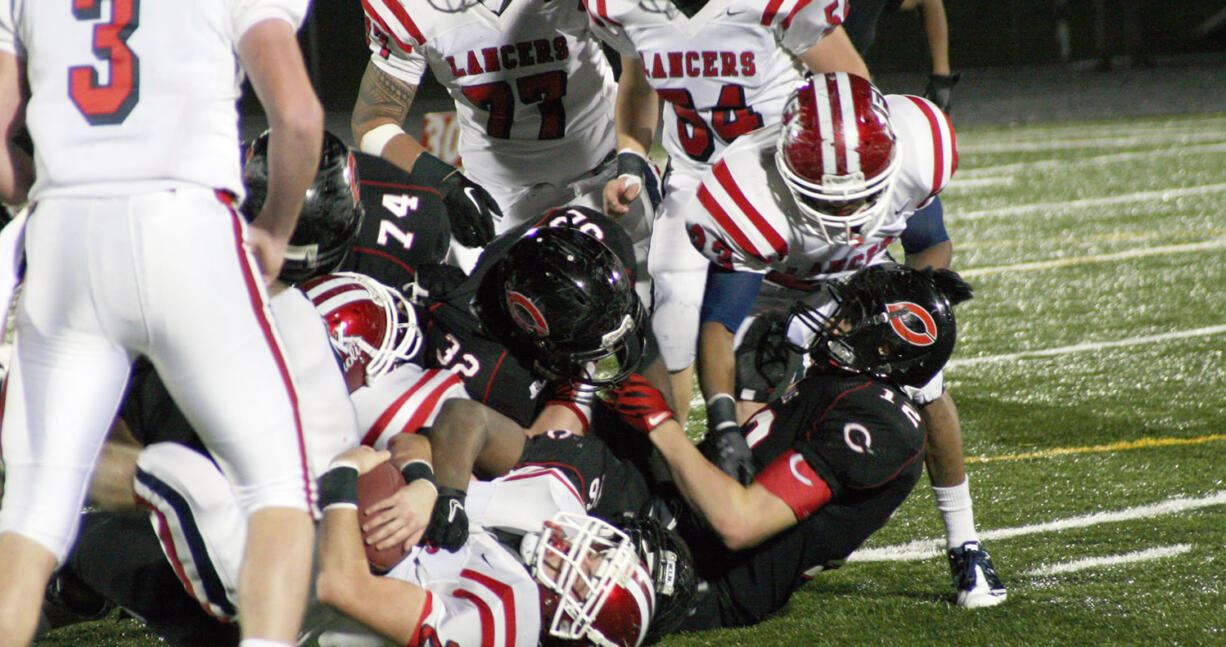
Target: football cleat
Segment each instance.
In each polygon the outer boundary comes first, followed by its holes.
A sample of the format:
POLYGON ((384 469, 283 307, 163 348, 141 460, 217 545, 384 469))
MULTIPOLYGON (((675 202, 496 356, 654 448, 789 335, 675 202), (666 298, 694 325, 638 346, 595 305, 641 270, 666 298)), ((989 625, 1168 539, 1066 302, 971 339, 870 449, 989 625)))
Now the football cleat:
POLYGON ((954 588, 957 592, 957 605, 964 608, 978 608, 994 606, 1006 600, 1007 592, 996 572, 989 553, 976 542, 965 542, 961 547, 949 549, 948 556, 954 588))

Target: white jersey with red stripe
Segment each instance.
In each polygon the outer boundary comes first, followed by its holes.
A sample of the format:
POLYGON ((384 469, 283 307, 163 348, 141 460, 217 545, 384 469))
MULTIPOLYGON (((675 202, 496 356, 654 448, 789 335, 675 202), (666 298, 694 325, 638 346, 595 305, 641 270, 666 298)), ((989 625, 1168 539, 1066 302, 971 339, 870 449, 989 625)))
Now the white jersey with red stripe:
POLYGON ((241 93, 242 72, 235 59, 237 43, 251 26, 266 19, 281 19, 298 29, 308 8, 308 0, 200 0, 192 2, 139 2, 135 0, 86 0, 51 2, 43 0, 13 0, 0 9, 0 49, 26 57, 32 93, 26 111, 28 128, 35 143, 36 181, 30 192, 31 201, 51 195, 96 196, 131 194, 185 185, 222 189, 243 196, 239 158, 234 153, 239 141, 236 103, 241 93))
POLYGON ((466 507, 472 531, 467 542, 455 553, 414 548, 410 555, 391 570, 388 576, 418 584, 430 592, 419 630, 417 644, 507 646, 531 646, 539 643, 540 625, 540 607, 538 586, 519 557, 497 542, 486 529, 498 528, 518 534, 537 531, 559 511, 585 514, 583 497, 559 470, 534 466, 513 471, 492 481, 472 481, 469 486, 466 507))
POLYGON ((403 363, 387 374, 353 392, 350 397, 357 412, 359 429, 362 435, 361 443, 379 449, 385 449, 390 439, 399 433, 416 433, 424 427, 430 427, 445 401, 455 398, 468 398, 462 379, 449 369, 424 369, 413 363, 403 363))
POLYGON ((490 0, 488 5, 476 0, 364 0, 371 60, 381 70, 414 87, 420 83, 427 66, 454 99, 461 128, 459 148, 466 174, 479 184, 491 183, 517 187, 540 183, 562 186, 594 169, 615 148, 613 110, 616 88, 611 68, 581 6, 574 2, 555 0, 512 0, 498 12, 489 7, 502 5, 502 0, 490 0))
POLYGON ((737 141, 703 177, 701 185, 686 210, 686 222, 692 244, 710 261, 728 269, 766 274, 767 280, 787 288, 810 289, 818 282, 848 274, 866 265, 884 261, 884 250, 904 231, 908 218, 931 201, 948 183, 957 165, 955 133, 947 116, 928 100, 911 95, 887 95, 886 101, 897 140, 897 153, 901 159, 896 180, 884 199, 889 205, 882 224, 874 235, 854 245, 832 245, 815 229, 816 225, 799 210, 776 166, 775 148, 780 126, 762 130, 737 141))
POLYGON ((650 86, 669 104, 664 108, 663 145, 674 168, 700 170, 713 162, 730 142, 758 128, 777 123, 789 93, 802 78, 804 64, 797 58, 843 21, 848 0, 711 0, 692 17, 686 17, 668 0, 585 0, 596 32, 624 56, 640 58, 650 86))

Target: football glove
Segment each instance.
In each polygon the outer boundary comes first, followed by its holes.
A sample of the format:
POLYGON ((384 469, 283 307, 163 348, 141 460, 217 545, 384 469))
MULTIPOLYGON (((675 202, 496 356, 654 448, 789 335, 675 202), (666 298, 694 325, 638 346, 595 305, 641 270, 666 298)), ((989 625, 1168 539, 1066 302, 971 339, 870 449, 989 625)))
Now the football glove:
POLYGON ((640 374, 634 373, 614 389, 604 395, 605 402, 622 420, 640 432, 647 434, 667 420, 673 418, 673 413, 661 393, 640 374))
POLYGON ((699 446, 705 457, 711 462, 743 485, 747 485, 752 482, 754 473, 752 453, 736 421, 735 402, 730 394, 717 394, 709 399, 707 405, 708 433, 699 446))
POLYGON ((456 168, 428 153, 422 153, 415 163, 412 171, 420 180, 433 186, 440 192, 450 220, 452 236, 465 247, 482 247, 495 237, 493 219, 502 215, 500 208, 486 190, 466 177, 456 168))
POLYGON ((951 306, 957 305, 973 298, 973 287, 963 279, 957 272, 947 268, 935 269, 927 267, 920 271, 933 283, 937 291, 945 296, 949 301, 951 306))
POLYGON ((623 150, 617 154, 617 173, 619 179, 626 179, 631 183, 638 182, 642 187, 643 194, 651 203, 653 210, 657 210, 662 199, 659 174, 654 165, 649 159, 638 153, 628 150, 623 150))
POLYGON ((421 540, 422 543, 430 547, 445 549, 455 553, 467 540, 469 533, 469 523, 465 508, 466 491, 440 485, 438 495, 429 522, 421 540))
POLYGON ((950 75, 940 75, 934 74, 930 75, 929 80, 923 95, 927 99, 933 102, 944 112, 948 115, 951 107, 951 97, 952 89, 960 78, 960 73, 954 73, 950 75))

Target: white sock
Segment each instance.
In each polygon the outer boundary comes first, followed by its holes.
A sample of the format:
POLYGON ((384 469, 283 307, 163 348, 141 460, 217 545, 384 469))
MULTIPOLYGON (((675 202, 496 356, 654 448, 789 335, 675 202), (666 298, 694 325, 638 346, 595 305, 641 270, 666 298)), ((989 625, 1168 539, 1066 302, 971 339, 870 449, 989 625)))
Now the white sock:
POLYGON ((946 529, 947 541, 947 548, 956 548, 969 541, 979 542, 975 526, 972 502, 969 491, 969 479, 965 479, 961 484, 948 487, 932 487, 938 508, 946 529))
POLYGON ((293 647, 292 643, 286 643, 269 639, 255 638, 245 638, 240 641, 239 647, 293 647))

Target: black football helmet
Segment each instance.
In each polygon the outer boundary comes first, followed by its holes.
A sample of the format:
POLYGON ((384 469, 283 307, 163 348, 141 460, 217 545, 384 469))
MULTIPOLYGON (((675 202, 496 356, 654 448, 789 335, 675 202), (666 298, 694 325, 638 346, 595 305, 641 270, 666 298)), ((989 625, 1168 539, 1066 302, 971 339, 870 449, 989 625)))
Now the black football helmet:
POLYGON ((697 603, 698 579, 689 547, 679 534, 669 529, 660 521, 650 516, 626 513, 613 524, 626 534, 649 571, 655 588, 656 607, 643 644, 653 644, 677 630, 697 603))
MULTIPOLYGON (((348 253, 361 227, 364 211, 359 198, 359 186, 354 156, 342 140, 328 131, 324 131, 318 171, 314 180, 307 190, 300 215, 286 251, 284 263, 279 278, 290 283, 296 283, 337 269, 348 253)), ((254 140, 247 150, 242 176, 247 190, 247 196, 241 208, 246 218, 252 221, 260 212, 267 194, 269 131, 265 131, 254 140)))
POLYGON ((528 230, 521 239, 512 244, 481 279, 475 305, 487 331, 546 378, 603 386, 617 383, 639 368, 644 352, 646 314, 636 294, 628 270, 616 254, 602 242, 578 230, 564 227, 542 227, 528 230), (616 370, 596 365, 610 356, 617 360, 616 370))
POLYGON ((950 357, 956 341, 956 325, 952 305, 972 297, 970 287, 952 270, 921 271, 891 262, 862 269, 843 281, 835 281, 825 285, 830 301, 817 308, 798 302, 793 310, 792 318, 811 330, 815 336, 808 348, 818 368, 833 367, 852 372, 869 374, 901 386, 922 387, 940 371, 950 357))

